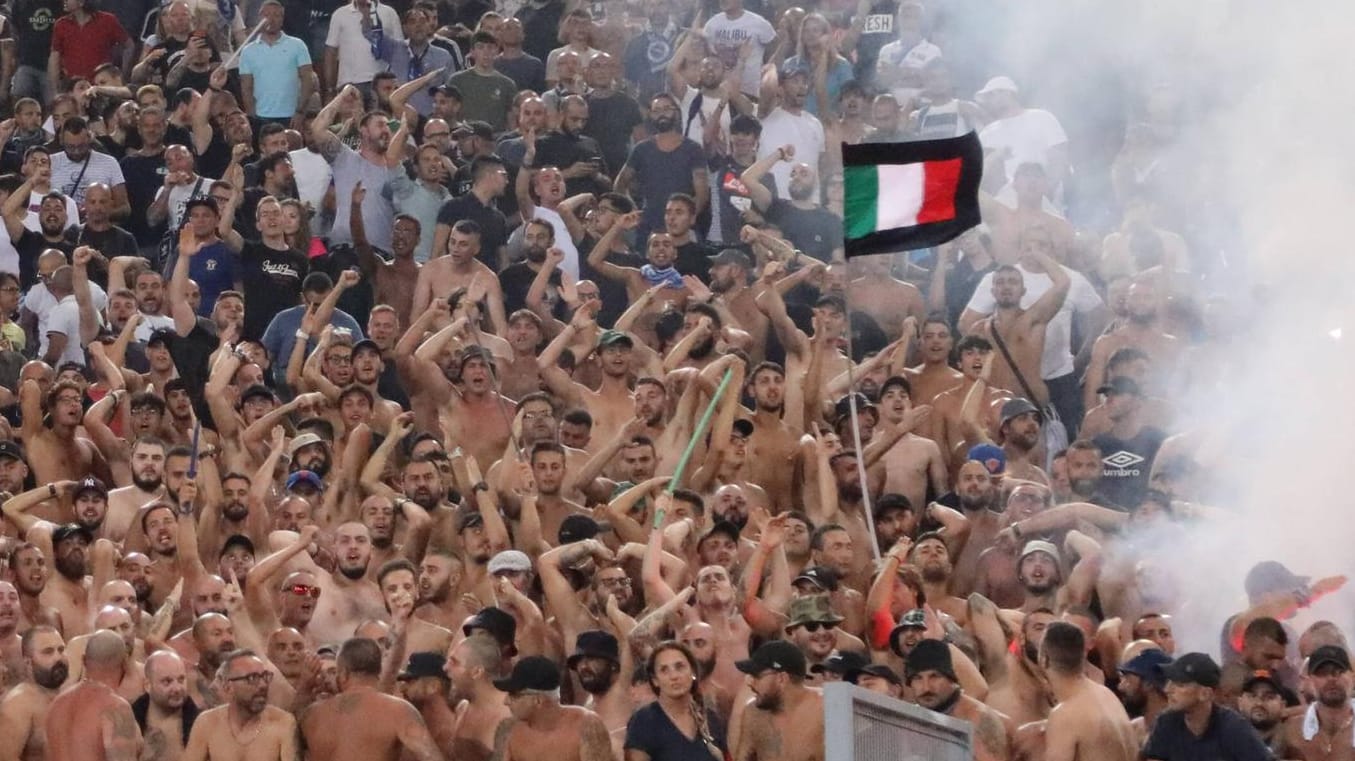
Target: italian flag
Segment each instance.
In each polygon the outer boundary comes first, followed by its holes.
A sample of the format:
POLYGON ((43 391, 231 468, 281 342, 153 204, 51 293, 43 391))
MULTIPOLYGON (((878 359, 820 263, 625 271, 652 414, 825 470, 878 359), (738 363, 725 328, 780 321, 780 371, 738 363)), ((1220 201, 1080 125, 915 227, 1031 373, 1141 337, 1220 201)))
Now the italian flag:
POLYGON ((847 257, 931 247, 949 241, 980 222, 978 191, 982 170, 982 149, 975 132, 956 138, 915 142, 844 145, 844 249, 847 257))

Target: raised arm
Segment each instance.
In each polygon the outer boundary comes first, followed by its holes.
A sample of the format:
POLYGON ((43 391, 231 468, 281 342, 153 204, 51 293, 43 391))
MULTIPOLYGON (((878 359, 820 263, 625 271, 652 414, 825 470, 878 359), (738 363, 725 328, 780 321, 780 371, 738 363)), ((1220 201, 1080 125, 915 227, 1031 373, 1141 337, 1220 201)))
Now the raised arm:
POLYGON ((782 161, 790 161, 794 156, 794 145, 787 144, 779 147, 775 151, 756 161, 742 173, 740 179, 749 192, 750 197, 758 211, 765 212, 772 204, 774 197, 771 192, 762 182, 762 178, 778 163, 782 161))
POLYGON ((1065 269, 1045 252, 1037 249, 1030 253, 1039 263, 1053 282, 1053 286, 1044 294, 1025 312, 1024 316, 1034 325, 1044 325, 1054 318, 1063 305, 1071 286, 1071 279, 1065 269))

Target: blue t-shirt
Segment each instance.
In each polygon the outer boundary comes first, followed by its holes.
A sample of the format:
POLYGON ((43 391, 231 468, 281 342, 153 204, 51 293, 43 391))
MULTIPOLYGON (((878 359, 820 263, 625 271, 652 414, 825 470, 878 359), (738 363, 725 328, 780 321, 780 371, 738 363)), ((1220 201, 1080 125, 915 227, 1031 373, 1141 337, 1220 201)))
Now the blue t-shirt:
MULTIPOLYGON (((699 733, 696 738, 688 738, 672 721, 659 703, 655 701, 635 711, 629 719, 626 730, 624 748, 640 750, 647 754, 651 761, 714 761, 714 757, 699 733)), ((707 711, 707 722, 712 740, 722 754, 727 750, 724 729, 715 715, 707 711)))
MULTIPOLYGON (((296 341, 296 331, 300 328, 306 307, 302 305, 286 309, 278 313, 268 325, 260 342, 268 351, 276 389, 286 388, 286 371, 291 352, 296 341)), ((345 328, 349 330, 355 343, 365 337, 360 326, 354 318, 342 310, 336 308, 330 322, 335 328, 345 328)), ((316 348, 318 333, 308 343, 307 354, 316 348)))
POLYGON ((210 316, 219 295, 224 291, 235 288, 238 264, 236 254, 223 242, 218 241, 205 246, 190 259, 189 277, 197 283, 201 292, 201 299, 197 313, 204 316, 210 316))
POLYGON ((260 118, 275 119, 292 117, 304 104, 299 104, 300 81, 296 73, 299 68, 312 63, 306 44, 296 37, 283 34, 271 45, 260 37, 246 46, 241 52, 239 70, 241 75, 250 75, 253 79, 253 93, 256 113, 260 118))

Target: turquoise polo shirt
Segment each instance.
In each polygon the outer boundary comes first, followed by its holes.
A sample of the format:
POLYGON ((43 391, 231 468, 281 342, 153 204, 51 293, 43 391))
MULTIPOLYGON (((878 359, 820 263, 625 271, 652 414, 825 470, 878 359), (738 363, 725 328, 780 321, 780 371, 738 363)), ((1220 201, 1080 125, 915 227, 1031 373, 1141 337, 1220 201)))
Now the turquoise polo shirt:
POLYGON ((307 45, 299 39, 282 33, 277 40, 270 45, 261 35, 246 46, 240 54, 239 74, 252 76, 256 116, 269 119, 291 118, 299 109, 300 82, 296 72, 299 67, 312 64, 307 45))

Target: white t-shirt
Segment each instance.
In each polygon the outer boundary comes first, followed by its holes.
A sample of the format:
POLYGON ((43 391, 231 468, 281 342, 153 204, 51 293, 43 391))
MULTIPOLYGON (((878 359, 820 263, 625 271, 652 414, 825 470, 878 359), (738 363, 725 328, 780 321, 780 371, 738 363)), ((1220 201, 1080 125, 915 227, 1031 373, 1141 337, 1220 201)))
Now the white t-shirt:
MULTIPOLYGON (((1069 294, 1056 316, 1048 323, 1041 365, 1042 379, 1049 380, 1068 375, 1074 371, 1071 343, 1072 318, 1075 313, 1085 315, 1102 306, 1103 302, 1090 283, 1080 272, 1064 267, 1071 280, 1069 294)), ((1025 292, 1020 305, 1023 309, 1028 308, 1053 287, 1053 280, 1046 273, 1033 273, 1018 265, 1022 272, 1025 292)), ((993 312, 996 303, 992 295, 993 275, 990 271, 979 283, 966 309, 987 316, 993 312)))
POLYGON ((715 54, 723 60, 727 68, 732 68, 737 64, 739 49, 746 40, 752 40, 752 48, 741 73, 740 86, 743 93, 755 97, 759 94, 760 74, 764 57, 764 47, 776 39, 776 30, 766 19, 755 13, 745 10, 737 18, 731 19, 726 13, 722 12, 708 19, 703 28, 705 38, 715 54))
POLYGON ((534 216, 550 221, 554 231, 554 241, 553 246, 557 248, 564 254, 564 259, 557 268, 563 272, 569 272, 577 281, 580 264, 578 251, 567 226, 561 216, 555 211, 539 206, 534 206, 534 216))
MULTIPOLYGON (((776 180, 778 197, 790 200, 789 192, 791 169, 795 163, 805 163, 818 171, 820 159, 826 148, 825 134, 821 122, 814 116, 806 111, 797 116, 778 106, 764 120, 757 154, 759 159, 771 154, 784 145, 791 144, 794 148, 794 156, 790 162, 777 162, 770 171, 776 180)), ((819 201, 817 189, 813 200, 819 201)))
POLYGON ((85 365, 85 356, 80 334, 80 325, 79 308, 74 295, 68 295, 56 304, 49 312, 46 329, 41 329, 39 355, 45 355, 50 344, 49 333, 56 333, 66 336, 67 340, 64 350, 58 359, 58 363, 73 362, 85 365))
POLYGON ((294 177, 297 187, 299 200, 310 205, 315 210, 312 215, 312 230, 328 233, 328 227, 323 225, 323 218, 324 199, 332 178, 332 168, 321 154, 302 148, 289 153, 294 171, 294 177))
POLYGON ((85 162, 72 162, 63 151, 51 155, 51 175, 50 184, 53 189, 73 197, 77 203, 83 203, 85 192, 89 185, 95 183, 104 183, 110 188, 126 184, 119 162, 109 155, 92 149, 85 162))
POLYGON ((1056 117, 1048 111, 1037 109, 1027 109, 1018 115, 994 121, 985 127, 979 134, 985 152, 1002 152, 1009 148, 1012 154, 1004 161, 1004 170, 1008 179, 1014 178, 1016 167, 1023 163, 1036 162, 1046 166, 1050 149, 1068 143, 1068 137, 1056 117))
MULTIPOLYGON (((388 63, 373 56, 370 41, 363 31, 364 14, 352 2, 335 10, 332 15, 325 45, 337 49, 339 62, 337 76, 339 85, 369 83, 376 73, 387 70, 388 63)), ((401 43, 404 39, 400 20, 395 9, 387 5, 372 2, 366 14, 373 26, 380 23, 382 34, 388 39, 382 44, 389 45, 391 39, 401 43)))
MULTIPOLYGON (((46 346, 46 336, 52 311, 57 305, 57 301, 48 290, 45 283, 38 282, 28 291, 23 300, 22 306, 34 314, 37 318, 37 331, 40 338, 42 348, 46 346)), ((96 283, 90 281, 91 299, 96 312, 103 313, 107 303, 107 296, 105 291, 96 283)))
POLYGON ((171 187, 167 191, 163 185, 157 192, 157 200, 161 194, 168 193, 167 202, 168 218, 168 229, 176 229, 181 224, 186 204, 191 200, 198 198, 206 198, 210 196, 210 188, 216 180, 199 175, 191 182, 171 187))
MULTIPOLYGON (((703 97, 698 111, 694 118, 689 119, 693 102, 700 93, 698 88, 688 87, 681 102, 680 124, 684 125, 686 129, 684 135, 699 145, 704 145, 704 128, 714 113, 719 104, 719 97, 703 97)), ((730 108, 726 107, 720 115, 721 134, 727 139, 730 121, 730 108)))
MULTIPOLYGON (((24 222, 24 227, 34 232, 41 233, 40 219, 41 203, 45 194, 33 191, 31 195, 28 213, 24 222)), ((67 227, 81 223, 79 211, 77 204, 69 195, 65 195, 67 219, 67 227)))
POLYGON ((143 312, 141 321, 134 332, 134 338, 138 341, 145 343, 156 330, 165 329, 174 329, 175 325, 173 318, 165 315, 151 315, 143 312))

